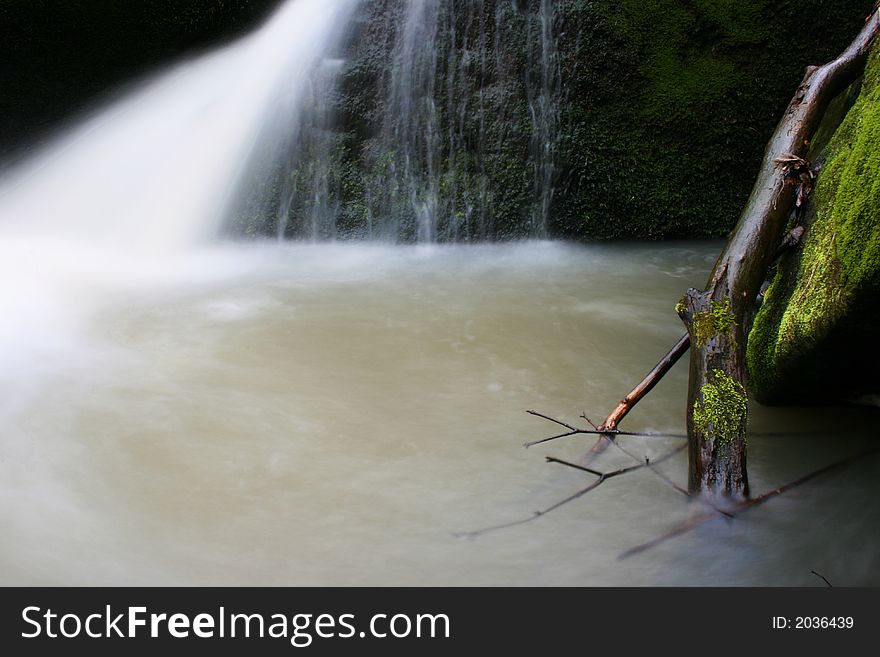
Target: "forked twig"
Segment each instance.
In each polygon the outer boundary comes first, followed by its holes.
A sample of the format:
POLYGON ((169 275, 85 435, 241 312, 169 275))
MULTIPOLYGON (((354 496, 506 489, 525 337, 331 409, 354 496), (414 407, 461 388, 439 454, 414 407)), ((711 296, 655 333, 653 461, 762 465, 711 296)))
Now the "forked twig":
MULTIPOLYGON (((646 437, 650 438, 663 437, 686 439, 688 437, 683 434, 677 434, 657 432, 635 432, 621 431, 616 429, 610 430, 604 430, 596 428, 591 430, 578 428, 553 417, 529 409, 528 414, 547 420, 568 429, 570 431, 545 438, 524 443, 524 447, 528 448, 563 438, 581 434, 590 435, 598 435, 604 437, 630 436, 635 437, 646 437)), ((592 422, 584 415, 580 416, 592 425, 592 422)))
POLYGON ((688 445, 682 445, 661 457, 652 463, 646 459, 646 462, 605 473, 552 457, 547 457, 548 462, 559 464, 586 472, 597 477, 595 481, 585 488, 542 510, 536 512, 531 516, 514 521, 497 525, 474 531, 454 533, 458 537, 473 539, 487 533, 520 525, 533 521, 573 501, 594 490, 609 479, 658 464, 668 460, 685 449, 688 445))

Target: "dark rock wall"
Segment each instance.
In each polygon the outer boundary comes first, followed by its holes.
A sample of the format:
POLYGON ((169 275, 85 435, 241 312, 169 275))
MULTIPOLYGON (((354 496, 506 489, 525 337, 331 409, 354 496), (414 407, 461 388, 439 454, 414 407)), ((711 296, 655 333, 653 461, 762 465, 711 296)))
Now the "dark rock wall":
MULTIPOLYGON (((339 147, 330 157, 334 163, 332 206, 338 208, 337 234, 389 236, 400 239, 490 239, 537 236, 589 239, 723 236, 732 227, 750 190, 766 142, 808 64, 826 61, 841 51, 859 30, 870 3, 845 0, 622 0, 515 0, 365 0, 346 53, 334 110, 339 147), (414 42, 411 21, 415 13, 422 17, 414 42)), ((308 183, 290 205, 301 216, 311 213, 308 183)), ((290 177, 300 180, 313 165, 303 161, 290 177)))

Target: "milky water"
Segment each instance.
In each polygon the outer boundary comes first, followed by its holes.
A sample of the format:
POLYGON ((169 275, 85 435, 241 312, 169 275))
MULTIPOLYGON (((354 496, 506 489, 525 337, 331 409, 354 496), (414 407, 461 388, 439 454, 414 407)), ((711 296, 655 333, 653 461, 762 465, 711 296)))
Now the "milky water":
MULTIPOLYGON (((105 263, 100 298, 75 326, 34 326, 34 341, 55 333, 58 348, 1 419, 0 518, 6 537, 0 546, 0 575, 5 584, 574 585, 820 584, 812 569, 839 585, 880 584, 877 457, 828 475, 729 522, 720 520, 622 562, 620 552, 662 534, 700 510, 648 470, 610 480, 593 492, 533 522, 467 539, 459 533, 525 518, 591 483, 591 475, 543 462, 546 454, 577 461, 592 442, 581 437, 524 450, 522 442, 555 433, 555 427, 524 413, 532 408, 575 423, 581 411, 600 418, 682 333, 672 308, 681 290, 704 280, 719 243, 596 246, 532 242, 508 245, 415 247, 360 244, 226 244, 191 252, 181 261, 165 260, 164 276, 134 283, 105 263)), ((754 491, 761 493, 865 446, 877 418, 872 409, 849 409, 844 431, 839 410, 776 410, 754 407, 749 467, 754 491)), ((626 421, 629 429, 682 432, 687 367, 679 364, 626 421)), ((657 459, 681 443, 676 438, 625 438, 622 444, 636 457, 657 459)), ((682 452, 659 467, 676 482, 685 482, 686 456, 682 452)), ((624 453, 612 449, 595 466, 609 470, 632 463, 624 453)))

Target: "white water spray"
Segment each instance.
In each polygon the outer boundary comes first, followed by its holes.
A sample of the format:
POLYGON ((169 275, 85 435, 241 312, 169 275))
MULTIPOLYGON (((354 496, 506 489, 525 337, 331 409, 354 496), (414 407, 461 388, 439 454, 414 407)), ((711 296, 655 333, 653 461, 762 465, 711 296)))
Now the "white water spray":
MULTIPOLYGON (((129 246, 160 248, 187 246, 213 235, 243 167, 278 107, 295 108, 312 71, 326 49, 330 47, 354 0, 291 0, 260 30, 229 47, 174 68, 85 123, 45 150, 0 186, 0 229, 6 237, 10 231, 54 238, 123 243, 129 246)), ((282 130, 296 123, 288 113, 282 130)))

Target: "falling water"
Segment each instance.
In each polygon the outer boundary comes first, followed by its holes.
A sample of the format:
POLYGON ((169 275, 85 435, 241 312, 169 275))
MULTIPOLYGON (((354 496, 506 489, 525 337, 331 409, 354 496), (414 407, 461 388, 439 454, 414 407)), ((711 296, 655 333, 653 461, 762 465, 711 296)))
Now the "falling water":
POLYGON ((377 138, 368 144, 365 166, 365 203, 370 215, 385 223, 374 232, 393 239, 423 241, 468 241, 497 237, 507 230, 533 236, 545 236, 552 206, 561 81, 557 42, 557 15, 552 1, 522 3, 471 1, 416 0, 406 3, 395 3, 388 29, 394 43, 389 52, 390 74, 382 81, 385 86, 384 114, 377 138))
POLYGON ((288 140, 275 143, 279 153, 269 156, 269 166, 276 166, 268 174, 269 179, 276 179, 281 194, 261 194, 258 183, 253 185, 257 198, 262 204, 255 209, 259 216, 266 217, 276 216, 277 232, 279 241, 289 237, 304 237, 316 242, 336 237, 340 195, 337 152, 340 136, 334 125, 335 118, 332 98, 336 91, 338 76, 345 60, 334 58, 326 58, 312 74, 300 104, 299 123, 292 121, 288 140))
POLYGON ((555 11, 552 0, 541 0, 537 30, 530 30, 530 55, 536 58, 540 65, 527 67, 527 80, 526 87, 529 93, 529 107, 533 130, 532 135, 532 164, 534 171, 534 192, 536 200, 533 216, 533 229, 537 235, 546 235, 554 191, 555 145, 558 133, 560 78, 555 40, 555 11), (540 75, 537 85, 530 78, 535 67, 540 75), (533 32, 539 32, 539 37, 535 38, 533 32))
POLYGON ((187 246, 215 233, 259 138, 273 141, 272 129, 286 130, 313 69, 333 41, 355 0, 291 0, 258 32, 225 49, 181 65, 151 81, 63 137, 16 174, 0 188, 0 229, 5 235, 35 235, 89 242, 108 241, 127 248, 187 246))
POLYGON ((438 0, 414 0, 408 4, 401 34, 395 51, 389 105, 388 139, 400 149, 397 167, 416 222, 416 234, 418 241, 435 241, 438 204, 438 190, 437 165, 440 133, 438 113, 435 97, 437 74, 437 38, 439 6, 438 0))

